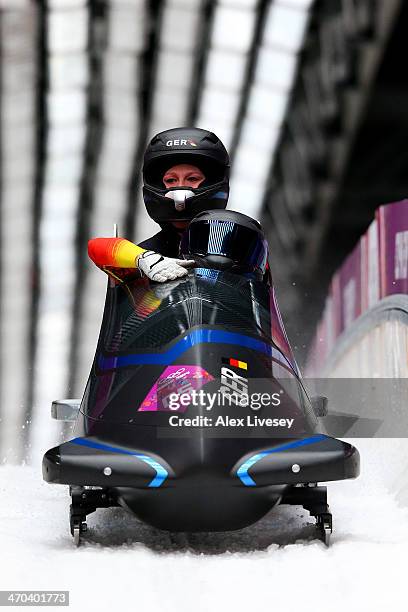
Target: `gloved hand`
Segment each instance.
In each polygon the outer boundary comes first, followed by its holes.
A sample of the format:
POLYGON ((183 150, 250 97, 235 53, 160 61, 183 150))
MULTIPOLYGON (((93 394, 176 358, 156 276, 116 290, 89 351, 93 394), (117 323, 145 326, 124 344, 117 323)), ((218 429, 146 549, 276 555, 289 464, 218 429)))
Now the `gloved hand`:
POLYGON ((195 260, 184 260, 165 257, 158 253, 151 251, 146 251, 138 257, 137 266, 149 279, 159 282, 164 282, 168 280, 172 280, 179 277, 185 276, 188 272, 187 268, 191 267, 195 264, 195 260))

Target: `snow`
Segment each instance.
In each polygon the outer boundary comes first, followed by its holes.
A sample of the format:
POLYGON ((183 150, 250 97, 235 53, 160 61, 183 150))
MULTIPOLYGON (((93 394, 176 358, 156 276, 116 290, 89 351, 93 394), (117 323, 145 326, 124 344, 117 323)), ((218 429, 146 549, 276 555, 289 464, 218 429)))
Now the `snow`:
POLYGON ((2 558, 0 589, 38 589, 70 590, 70 609, 83 610, 88 606, 101 611, 115 608, 149 611, 208 611, 212 609, 255 610, 262 606, 269 610, 314 611, 324 607, 331 612, 406 610, 406 553, 408 545, 408 497, 407 492, 408 440, 354 440, 362 455, 362 475, 356 480, 329 484, 329 500, 334 519, 332 546, 328 549, 314 537, 313 520, 302 508, 278 507, 255 525, 239 531, 220 534, 171 534, 144 525, 120 508, 101 509, 88 517, 89 529, 86 542, 75 549, 68 527, 69 496, 67 487, 46 484, 42 479, 40 466, 21 466, 3 465, 0 469, 0 531, 2 558))

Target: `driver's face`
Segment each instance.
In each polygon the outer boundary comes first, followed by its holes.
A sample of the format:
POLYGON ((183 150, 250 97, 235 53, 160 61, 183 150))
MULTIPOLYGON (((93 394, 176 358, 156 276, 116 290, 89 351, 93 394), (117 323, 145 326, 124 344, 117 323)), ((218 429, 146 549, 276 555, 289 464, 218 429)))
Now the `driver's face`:
POLYGON ((183 187, 187 187, 198 188, 205 179, 205 176, 201 170, 196 166, 188 164, 178 164, 168 169, 163 176, 163 183, 166 188, 183 187))
MULTIPOLYGON (((178 164, 168 169, 163 176, 163 182, 165 187, 170 189, 176 187, 187 187, 198 188, 205 179, 205 176, 201 170, 196 166, 188 164, 178 164)), ((174 221, 172 223, 174 227, 180 230, 185 229, 188 225, 188 221, 174 221)))

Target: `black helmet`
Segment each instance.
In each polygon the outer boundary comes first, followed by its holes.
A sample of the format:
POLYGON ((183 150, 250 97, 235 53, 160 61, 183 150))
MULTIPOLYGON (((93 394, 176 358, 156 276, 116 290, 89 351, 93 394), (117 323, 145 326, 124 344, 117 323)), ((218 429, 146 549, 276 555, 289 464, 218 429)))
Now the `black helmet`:
POLYGON ((193 218, 183 235, 180 246, 180 255, 186 259, 194 259, 199 267, 223 270, 239 273, 254 273, 260 280, 265 272, 268 255, 268 246, 260 224, 255 220, 241 213, 229 210, 211 210, 202 212, 193 218))
POLYGON ((159 132, 150 142, 145 152, 143 170, 143 195, 147 211, 150 217, 162 226, 171 221, 189 221, 201 211, 209 209, 225 209, 229 193, 229 156, 223 144, 214 133, 199 128, 181 127, 159 132), (165 188, 163 182, 163 175, 171 166, 186 163, 197 165, 202 171, 206 178, 199 188, 183 187, 165 188))

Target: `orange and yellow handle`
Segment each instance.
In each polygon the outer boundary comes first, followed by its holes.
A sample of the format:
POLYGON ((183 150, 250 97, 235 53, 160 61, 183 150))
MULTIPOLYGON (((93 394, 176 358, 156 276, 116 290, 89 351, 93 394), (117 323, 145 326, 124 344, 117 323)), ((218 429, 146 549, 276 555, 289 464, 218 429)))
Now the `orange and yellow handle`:
POLYGON ((88 241, 88 253, 90 258, 97 266, 102 267, 107 266, 121 268, 137 268, 137 258, 146 250, 123 238, 115 237, 113 238, 94 238, 88 241))

